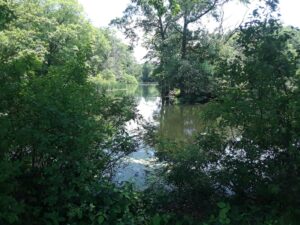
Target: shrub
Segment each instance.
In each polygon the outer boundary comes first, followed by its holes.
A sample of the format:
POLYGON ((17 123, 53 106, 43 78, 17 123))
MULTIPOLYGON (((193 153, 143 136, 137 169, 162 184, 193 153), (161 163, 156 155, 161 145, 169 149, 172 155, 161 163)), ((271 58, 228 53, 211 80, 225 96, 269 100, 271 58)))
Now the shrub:
POLYGON ((123 83, 133 85, 137 85, 138 83, 137 79, 133 76, 131 75, 125 74, 120 78, 120 82, 123 83))

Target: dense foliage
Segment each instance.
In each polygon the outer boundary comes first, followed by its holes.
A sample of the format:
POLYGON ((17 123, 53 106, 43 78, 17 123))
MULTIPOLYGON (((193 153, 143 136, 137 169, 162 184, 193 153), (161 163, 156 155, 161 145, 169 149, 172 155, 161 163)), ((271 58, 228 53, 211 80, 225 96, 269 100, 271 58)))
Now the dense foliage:
POLYGON ((219 206, 225 210, 224 220, 219 224, 297 224, 300 218, 299 205, 300 172, 299 135, 299 58, 299 31, 295 29, 284 29, 276 19, 268 14, 262 16, 259 11, 255 11, 253 20, 241 27, 233 42, 234 51, 232 56, 226 55, 218 61, 217 79, 218 95, 216 100, 208 103, 202 117, 207 121, 207 127, 195 140, 193 144, 183 147, 173 142, 161 141, 158 146, 160 159, 167 162, 165 175, 168 183, 174 186, 172 194, 176 211, 188 210, 190 214, 199 213, 207 216, 219 206))
MULTIPOLYGON (((133 63, 125 46, 120 50, 126 56, 112 55, 119 49, 110 50, 109 38, 104 31, 95 29, 84 17, 80 6, 73 0, 37 1, 26 0, 22 1, 1 1, 0 54, 0 141, 0 224, 102 224, 102 220, 107 220, 109 224, 115 224, 123 219, 131 224, 127 217, 136 212, 130 205, 136 205, 131 193, 124 195, 121 191, 115 190, 111 184, 107 184, 106 177, 116 158, 129 152, 134 149, 124 129, 124 123, 134 117, 131 99, 111 98, 99 92, 88 82, 88 78, 96 73, 109 74, 104 70, 118 65, 114 72, 123 72, 125 68, 128 73, 133 74, 130 67, 133 63), (114 212, 106 209, 120 200, 114 212), (115 57, 126 59, 125 63, 115 59, 113 64, 108 61, 115 57), (115 199, 111 204, 110 197, 115 199)), ((120 74, 118 79, 133 80, 132 76, 120 74)))
POLYGON ((137 81, 141 75, 141 67, 136 61, 129 46, 126 45, 119 40, 114 32, 108 29, 103 30, 99 29, 94 29, 94 33, 92 51, 92 55, 88 63, 90 71, 90 80, 94 82, 99 86, 114 86, 121 83, 126 84, 137 84, 137 81))
POLYGON ((150 61, 141 66, 137 64, 129 47, 121 42, 112 30, 93 27, 83 15, 81 7, 76 0, 0 0, 0 224, 7 225, 78 225, 102 224, 109 225, 213 225, 230 224, 297 225, 300 220, 300 156, 299 152, 300 112, 299 76, 300 72, 300 30, 290 27, 283 27, 276 16, 278 0, 264 1, 264 5, 253 12, 252 18, 235 31, 223 35, 219 32, 210 33, 198 24, 204 17, 210 15, 220 20, 220 7, 228 1, 178 0, 133 0, 122 17, 112 22, 123 29, 133 41, 136 37, 136 28, 143 28, 150 61), (106 93, 105 88, 121 85, 136 85, 138 80, 149 82, 158 81, 163 96, 167 99, 178 94, 185 102, 207 102, 199 119, 203 120, 203 132, 198 134, 187 143, 166 138, 154 129, 147 137, 157 149, 156 154, 161 163, 157 182, 144 192, 137 192, 130 183, 118 188, 111 180, 115 163, 136 149, 134 139, 126 132, 126 122, 137 117, 133 102, 130 98, 106 93))
MULTIPOLYGON (((155 66, 154 73, 156 80, 159 84, 162 97, 167 100, 175 89, 179 89, 182 100, 189 102, 199 102, 203 103, 208 101, 214 97, 213 68, 213 62, 215 57, 217 57, 220 46, 223 41, 222 33, 218 31, 210 34, 202 21, 211 17, 218 21, 222 21, 222 6, 226 4, 230 0, 136 0, 132 0, 130 5, 126 9, 122 18, 118 18, 112 21, 113 24, 122 30, 133 43, 137 41, 140 37, 137 27, 144 31, 143 38, 143 42, 148 50, 147 58, 151 60, 155 66)), ((246 3, 247 1, 240 1, 246 3)))

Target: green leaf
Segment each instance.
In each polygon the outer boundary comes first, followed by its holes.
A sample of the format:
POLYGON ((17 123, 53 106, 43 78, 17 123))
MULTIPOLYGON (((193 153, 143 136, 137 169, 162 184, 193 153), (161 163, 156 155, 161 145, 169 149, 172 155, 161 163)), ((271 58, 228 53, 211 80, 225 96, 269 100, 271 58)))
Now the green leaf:
POLYGON ((102 223, 106 220, 105 219, 103 215, 98 216, 98 219, 97 220, 98 224, 104 224, 102 223))
POLYGON ((217 202, 217 206, 222 209, 223 208, 227 207, 225 206, 227 205, 223 202, 219 202, 218 204, 217 202))
POLYGON ((161 218, 157 213, 152 219, 152 225, 160 225, 161 219, 161 218))

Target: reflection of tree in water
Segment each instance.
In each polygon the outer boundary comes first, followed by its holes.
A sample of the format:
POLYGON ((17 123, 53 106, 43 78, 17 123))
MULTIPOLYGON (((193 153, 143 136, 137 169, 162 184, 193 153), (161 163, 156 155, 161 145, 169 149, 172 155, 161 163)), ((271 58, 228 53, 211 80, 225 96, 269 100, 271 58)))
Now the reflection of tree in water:
POLYGON ((134 96, 138 98, 144 97, 143 98, 147 99, 145 100, 150 100, 150 98, 158 97, 160 96, 159 92, 157 88, 157 85, 153 84, 148 84, 144 85, 142 84, 135 87, 138 87, 134 89, 134 96))
POLYGON ((159 92, 157 88, 157 85, 141 85, 142 93, 143 97, 147 99, 148 98, 158 97, 160 96, 159 92))
MULTIPOLYGON (((203 130, 203 123, 199 115, 201 111, 203 106, 199 105, 164 105, 162 104, 158 106, 155 103, 160 95, 156 85, 139 85, 135 91, 134 96, 140 100, 143 99, 144 103, 149 107, 153 106, 155 109, 151 108, 153 120, 157 122, 158 126, 158 135, 164 138, 169 138, 173 140, 185 141, 192 137, 197 131, 203 130)), ((146 114, 141 116, 148 115, 148 111, 144 113, 146 114)), ((147 108, 143 110, 151 110, 147 108)), ((156 124, 155 122, 151 125, 156 124)), ((140 113, 144 114, 142 111, 140 113)))
POLYGON ((118 84, 113 87, 109 88, 105 90, 107 94, 111 95, 109 96, 119 97, 123 97, 125 96, 132 97, 136 96, 136 92, 139 90, 138 85, 132 85, 122 84, 118 84))
POLYGON ((142 88, 143 96, 146 97, 144 98, 149 97, 149 91, 150 87, 149 86, 145 87, 147 86, 142 86, 142 88))
POLYGON ((155 146, 156 134, 157 134, 163 138, 169 138, 178 141, 186 141, 196 131, 200 131, 202 125, 199 114, 201 110, 201 106, 197 106, 181 105, 182 106, 166 105, 162 106, 160 95, 155 85, 140 85, 135 92, 134 95, 137 105, 136 110, 140 116, 140 121, 135 120, 128 124, 127 131, 135 135, 143 135, 144 139, 140 141, 137 150, 137 151, 129 155, 122 163, 117 172, 117 176, 114 178, 116 182, 133 181, 138 188, 143 189, 146 185, 146 180, 148 176, 148 172, 152 173, 156 168, 160 168, 161 165, 156 163, 155 151, 159 152, 159 146, 155 146), (147 132, 143 129, 145 128, 147 132))
POLYGON ((159 119, 160 123, 159 132, 160 136, 172 139, 179 140, 186 140, 193 136, 197 131, 201 131, 203 128, 203 123, 199 115, 201 110, 202 106, 198 105, 183 105, 179 106, 165 105, 167 106, 162 106, 159 119))

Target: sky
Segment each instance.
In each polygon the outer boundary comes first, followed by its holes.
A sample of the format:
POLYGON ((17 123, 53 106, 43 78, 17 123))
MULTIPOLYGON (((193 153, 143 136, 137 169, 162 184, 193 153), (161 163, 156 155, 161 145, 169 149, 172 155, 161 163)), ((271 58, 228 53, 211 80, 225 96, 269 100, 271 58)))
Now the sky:
MULTIPOLYGON (((100 27, 107 27, 112 19, 122 16, 122 13, 130 2, 130 0, 79 0, 83 7, 86 15, 95 26, 100 27)), ((246 15, 252 11, 251 6, 247 8, 235 0, 227 4, 224 8, 224 27, 229 28, 236 27, 243 19, 246 15)), ((285 25, 290 25, 295 26, 300 28, 300 15, 299 11, 300 7, 300 0, 281 0, 279 5, 282 20, 285 25)), ((142 59, 146 52, 146 50, 139 45, 135 49, 135 56, 138 61, 142 61, 142 59)), ((208 21, 209 24, 212 25, 214 21, 208 21)), ((123 37, 119 34, 120 38, 123 37)))

